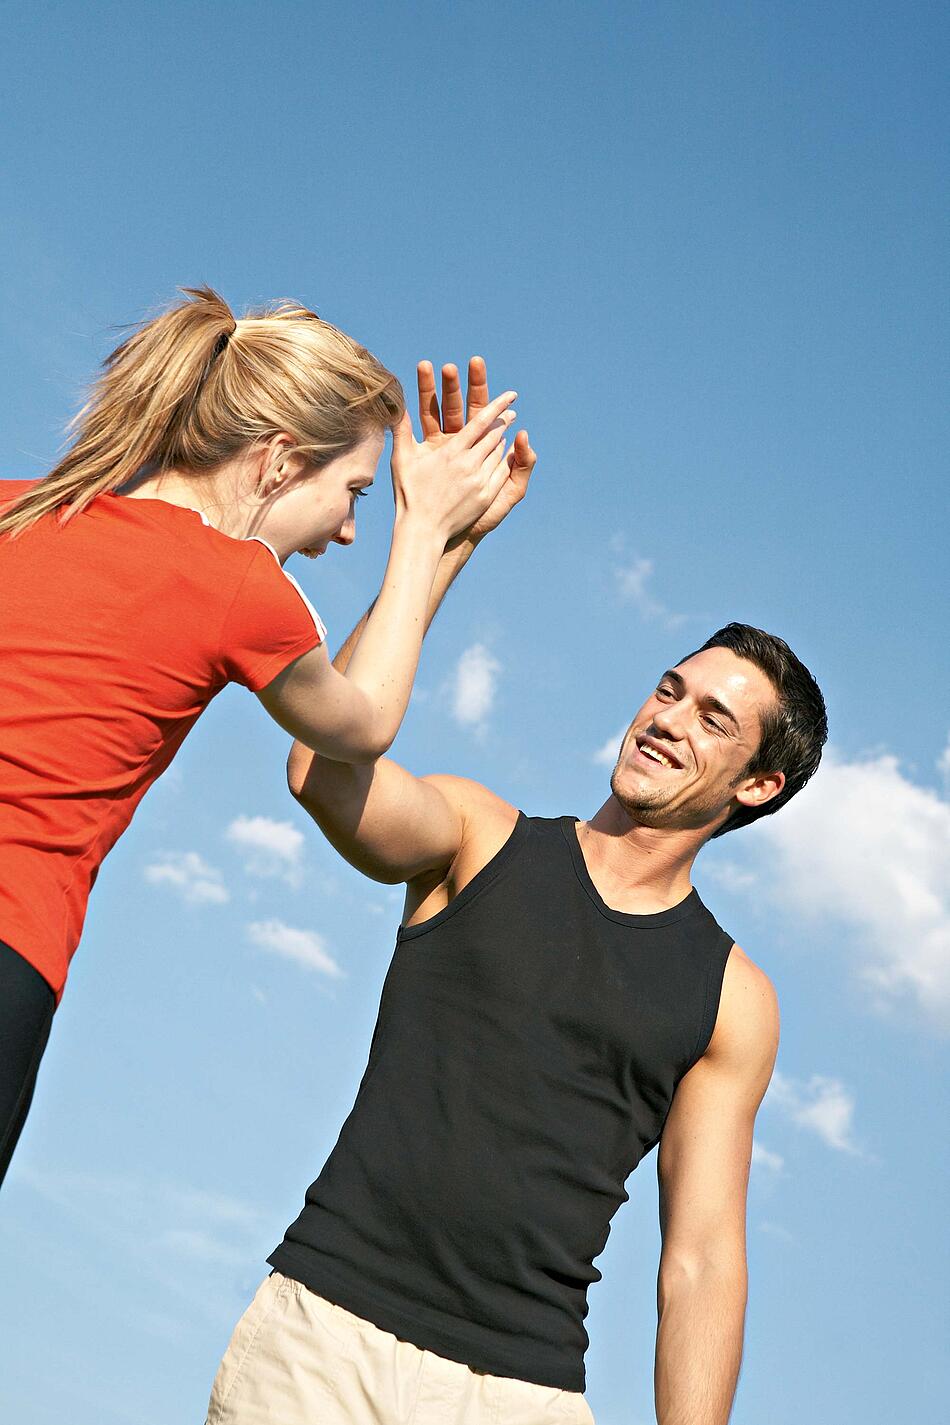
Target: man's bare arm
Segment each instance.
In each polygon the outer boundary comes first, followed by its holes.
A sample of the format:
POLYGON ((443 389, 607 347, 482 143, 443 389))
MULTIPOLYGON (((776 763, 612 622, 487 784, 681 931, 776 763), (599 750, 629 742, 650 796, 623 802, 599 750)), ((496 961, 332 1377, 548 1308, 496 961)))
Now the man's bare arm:
MULTIPOLYGON (((455 777, 416 778, 386 757, 369 764, 353 764, 319 757, 299 741, 294 744, 287 764, 290 789, 338 851, 357 868, 377 880, 394 883, 449 868, 463 839, 465 810, 470 804, 500 811, 504 821, 508 805, 477 784, 455 777)), ((470 528, 449 542, 436 571, 427 612, 426 631, 448 590, 480 542, 501 523, 524 496, 536 459, 525 432, 519 432, 509 456, 509 478, 491 508, 470 528)), ((442 372, 443 401, 441 419, 432 368, 427 362, 419 365, 420 418, 425 439, 436 441, 462 428, 465 419, 456 367, 447 365, 442 372)), ((484 362, 476 356, 469 364, 467 413, 469 419, 488 404, 489 396, 484 362)), ((341 647, 334 660, 336 669, 345 670, 369 614, 369 610, 341 647)))
POLYGON ((778 1043, 778 1008, 771 981, 735 946, 727 964, 716 1028, 706 1054, 679 1084, 661 1139, 658 1160, 663 1245, 658 1280, 658 1325, 655 1374, 657 1425, 728 1425, 742 1357, 747 1285, 745 1242, 746 1199, 754 1120, 771 1075, 778 1043))

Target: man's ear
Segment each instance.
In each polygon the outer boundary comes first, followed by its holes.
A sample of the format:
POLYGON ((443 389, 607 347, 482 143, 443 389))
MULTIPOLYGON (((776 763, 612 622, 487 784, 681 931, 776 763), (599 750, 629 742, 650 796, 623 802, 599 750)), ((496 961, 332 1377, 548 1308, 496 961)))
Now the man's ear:
POLYGON ((742 779, 734 793, 737 803, 750 810, 758 809, 778 795, 784 788, 786 779, 784 772, 768 772, 742 779))

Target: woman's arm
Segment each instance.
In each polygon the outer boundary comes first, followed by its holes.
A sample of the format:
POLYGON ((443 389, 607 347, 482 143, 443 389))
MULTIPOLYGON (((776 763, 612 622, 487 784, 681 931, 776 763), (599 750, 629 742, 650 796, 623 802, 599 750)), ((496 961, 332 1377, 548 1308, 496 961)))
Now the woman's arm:
POLYGON ((327 758, 356 763, 375 760, 389 748, 405 713, 430 612, 432 589, 447 543, 478 522, 495 503, 512 476, 511 454, 504 451, 504 435, 512 419, 507 409, 515 395, 510 392, 479 408, 463 428, 439 441, 414 442, 408 416, 394 435, 393 472, 396 510, 391 551, 381 590, 351 649, 345 671, 333 667, 323 646, 303 655, 258 694, 268 713, 299 741, 327 758))

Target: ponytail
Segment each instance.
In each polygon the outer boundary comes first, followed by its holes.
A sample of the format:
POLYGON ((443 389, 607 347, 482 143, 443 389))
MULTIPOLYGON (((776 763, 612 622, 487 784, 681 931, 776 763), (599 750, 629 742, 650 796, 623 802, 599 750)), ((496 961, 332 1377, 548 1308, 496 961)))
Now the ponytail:
POLYGON ((100 495, 119 488, 146 466, 195 472, 212 468, 254 441, 286 429, 316 466, 351 447, 369 430, 395 426, 405 407, 399 381, 364 348, 308 310, 286 303, 267 313, 236 321, 227 303, 209 287, 182 289, 187 299, 140 327, 109 356, 86 404, 70 424, 73 442, 62 461, 0 516, 0 534, 17 535, 43 516, 59 509, 66 521, 100 495))

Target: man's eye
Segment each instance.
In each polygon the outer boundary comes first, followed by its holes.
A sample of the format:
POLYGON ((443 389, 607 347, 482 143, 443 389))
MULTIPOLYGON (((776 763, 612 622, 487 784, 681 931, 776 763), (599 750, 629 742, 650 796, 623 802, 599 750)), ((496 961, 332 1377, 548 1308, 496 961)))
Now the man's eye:
POLYGON ((673 691, 669 686, 661 685, 657 689, 657 696, 673 696, 673 691))
POLYGON ((725 730, 715 719, 708 715, 704 715, 703 720, 709 727, 718 733, 724 733, 725 730))

